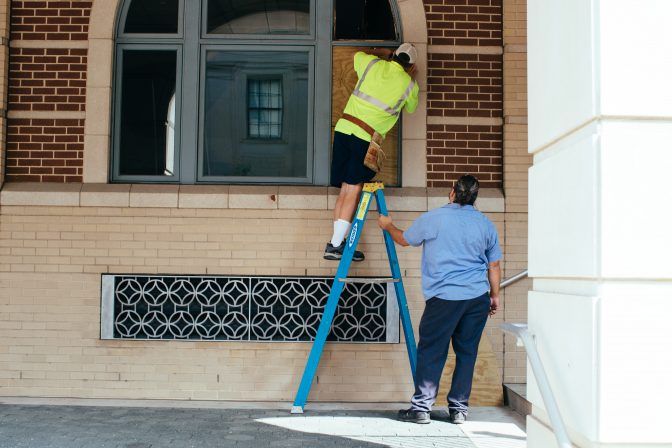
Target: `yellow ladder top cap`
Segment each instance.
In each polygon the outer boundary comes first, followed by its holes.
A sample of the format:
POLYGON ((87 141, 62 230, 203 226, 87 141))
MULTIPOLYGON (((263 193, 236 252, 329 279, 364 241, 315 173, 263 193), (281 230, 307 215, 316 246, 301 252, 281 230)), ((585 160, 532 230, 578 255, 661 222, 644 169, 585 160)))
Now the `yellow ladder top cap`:
POLYGON ((382 182, 372 182, 370 183, 365 183, 363 186, 363 191, 372 193, 377 191, 378 190, 383 190, 384 188, 384 183, 382 182))

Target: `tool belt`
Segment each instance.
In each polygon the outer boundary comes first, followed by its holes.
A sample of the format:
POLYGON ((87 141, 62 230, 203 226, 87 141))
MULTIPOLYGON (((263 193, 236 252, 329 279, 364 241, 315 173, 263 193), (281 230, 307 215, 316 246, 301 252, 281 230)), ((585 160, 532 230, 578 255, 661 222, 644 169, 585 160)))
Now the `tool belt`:
POLYGON ((383 139, 381 135, 375 131, 372 127, 360 119, 344 112, 341 118, 342 118, 356 125, 366 132, 372 137, 365 157, 363 161, 364 166, 365 166, 376 173, 382 171, 386 156, 382 148, 383 139))

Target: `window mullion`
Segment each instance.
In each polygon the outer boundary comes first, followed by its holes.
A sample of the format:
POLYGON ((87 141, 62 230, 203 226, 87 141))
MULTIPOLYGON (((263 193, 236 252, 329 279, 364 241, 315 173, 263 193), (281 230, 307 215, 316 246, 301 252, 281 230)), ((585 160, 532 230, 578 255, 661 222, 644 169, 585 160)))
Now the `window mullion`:
POLYGON ((180 183, 187 184, 192 184, 196 182, 197 175, 198 119, 199 89, 199 59, 200 53, 199 44, 200 12, 200 2, 186 1, 184 5, 184 42, 182 64, 182 98, 181 121, 182 125, 180 143, 180 164, 179 171, 180 183))
POLYGON ((312 124, 313 134, 313 148, 308 150, 313 153, 313 183, 319 185, 328 185, 331 148, 331 78, 332 68, 331 47, 332 13, 331 2, 316 1, 316 43, 314 77, 314 97, 321 99, 314 102, 314 112, 310 118, 314 120, 312 124))

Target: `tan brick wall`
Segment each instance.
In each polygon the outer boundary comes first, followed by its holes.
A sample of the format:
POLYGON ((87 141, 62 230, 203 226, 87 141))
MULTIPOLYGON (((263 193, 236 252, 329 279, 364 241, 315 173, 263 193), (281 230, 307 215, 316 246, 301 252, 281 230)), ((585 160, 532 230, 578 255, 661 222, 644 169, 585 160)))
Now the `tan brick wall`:
MULTIPOLYGON (((292 400, 311 344, 150 341, 100 341, 100 273, 240 274, 245 275, 334 275, 337 264, 322 259, 322 250, 330 232, 331 214, 329 210, 275 210, 22 206, 2 205, 0 227, 0 395, 45 396, 268 400, 292 400)), ((407 401, 413 388, 404 344, 327 344, 310 399, 349 401, 407 401)), ((474 389, 473 404, 496 404, 501 402, 501 379, 498 366, 488 340, 483 340, 474 389)), ((369 222, 360 246, 368 260, 352 270, 350 275, 383 275, 389 272, 383 241, 374 222, 369 222)), ((424 306, 420 288, 420 248, 398 249, 415 329, 424 306)), ((406 228, 419 212, 395 212, 399 225, 406 228)), ((489 214, 502 233, 503 213, 489 214)), ((445 373, 452 371, 452 359, 445 373)))
MULTIPOLYGON (((532 163, 532 158, 527 152, 527 73, 526 0, 504 0, 504 160, 504 186, 506 202, 505 227, 505 249, 506 255, 505 276, 509 277, 527 268, 527 226, 528 170, 532 163)), ((500 335, 504 343, 504 382, 519 383, 526 383, 526 355, 524 349, 516 346, 515 338, 508 335, 500 335)), ((505 299, 504 318, 510 322, 527 322, 527 293, 531 286, 531 280, 526 279, 505 289, 505 299)))

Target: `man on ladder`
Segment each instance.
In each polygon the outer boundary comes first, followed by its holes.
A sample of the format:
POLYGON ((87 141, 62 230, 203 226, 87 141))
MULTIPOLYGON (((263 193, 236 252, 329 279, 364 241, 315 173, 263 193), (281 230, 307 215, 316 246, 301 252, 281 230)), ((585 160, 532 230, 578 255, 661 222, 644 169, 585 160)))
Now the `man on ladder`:
MULTIPOLYGON (((418 102, 418 84, 412 78, 417 58, 417 51, 413 45, 405 43, 392 53, 386 49, 377 51, 382 57, 385 53, 385 59, 358 51, 354 57, 354 67, 359 79, 349 99, 342 116, 335 126, 331 172, 331 185, 341 189, 334 210, 333 234, 325 249, 324 258, 328 260, 341 260, 345 246, 344 239, 350 228, 356 206, 362 190, 362 184, 371 180, 376 173, 362 164, 375 131, 383 137, 394 126, 403 110, 409 113, 415 112, 418 102)), ((364 260, 364 254, 356 250, 352 260, 356 262, 364 260)))

